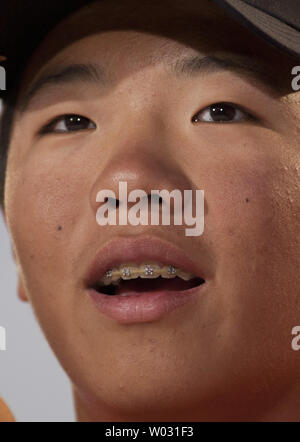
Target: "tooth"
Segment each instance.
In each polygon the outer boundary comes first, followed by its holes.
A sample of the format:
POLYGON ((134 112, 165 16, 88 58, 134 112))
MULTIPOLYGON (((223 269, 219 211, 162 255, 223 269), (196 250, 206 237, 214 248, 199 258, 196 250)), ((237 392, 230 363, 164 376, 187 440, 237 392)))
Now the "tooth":
POLYGON ((159 277, 160 275, 161 268, 156 264, 154 263, 150 263, 152 264, 142 264, 140 267, 140 272, 142 272, 138 275, 143 279, 154 279, 159 277))
POLYGON ((105 272, 105 277, 107 278, 111 278, 112 274, 112 270, 110 269, 105 272))
POLYGON ((120 278, 119 273, 120 272, 117 272, 113 271, 111 279, 112 282, 116 282, 119 281, 120 278))
POLYGON ((147 264, 146 264, 144 268, 145 274, 145 275, 149 276, 153 276, 154 272, 154 268, 151 265, 147 264))
POLYGON ((109 269, 105 272, 103 279, 102 277, 99 282, 104 284, 105 285, 109 285, 112 281, 112 271, 113 270, 109 269))
POLYGON ((171 265, 172 266, 169 266, 168 270, 168 274, 172 275, 175 274, 176 274, 177 269, 171 265))
POLYGON ((118 274, 121 279, 126 280, 134 279, 138 278, 139 274, 139 267, 133 264, 127 264, 125 265, 121 265, 119 269, 117 269, 118 274))
POLYGON ((194 276, 190 273, 182 271, 183 270, 178 269, 177 276, 186 281, 188 281, 192 279, 193 279, 194 276))
POLYGON ((130 267, 125 267, 123 268, 122 269, 122 279, 130 279, 131 275, 131 272, 130 267))
POLYGON ((161 276, 164 278, 168 279, 175 278, 177 275, 177 269, 173 266, 171 265, 167 267, 165 265, 161 270, 161 276))

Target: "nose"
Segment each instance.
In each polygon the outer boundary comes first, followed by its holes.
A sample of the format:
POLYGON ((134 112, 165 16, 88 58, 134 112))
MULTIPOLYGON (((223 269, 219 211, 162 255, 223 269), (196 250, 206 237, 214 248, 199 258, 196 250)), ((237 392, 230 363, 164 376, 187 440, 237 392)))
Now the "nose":
MULTIPOLYGON (((155 191, 159 191, 165 189, 170 192, 177 189, 182 192, 187 189, 193 189, 193 185, 190 181, 188 176, 174 156, 175 148, 173 151, 171 138, 169 137, 163 124, 158 124, 157 119, 152 121, 150 116, 145 125, 140 121, 133 126, 130 130, 127 123, 126 127, 126 131, 120 132, 111 139, 108 147, 110 154, 102 168, 99 161, 99 169, 91 190, 90 197, 90 203, 95 214, 100 204, 97 200, 97 196, 100 191, 107 190, 111 191, 118 198, 120 182, 126 182, 128 195, 133 190, 143 190, 148 196, 155 191)), ((145 114, 142 119, 145 121, 145 114)))

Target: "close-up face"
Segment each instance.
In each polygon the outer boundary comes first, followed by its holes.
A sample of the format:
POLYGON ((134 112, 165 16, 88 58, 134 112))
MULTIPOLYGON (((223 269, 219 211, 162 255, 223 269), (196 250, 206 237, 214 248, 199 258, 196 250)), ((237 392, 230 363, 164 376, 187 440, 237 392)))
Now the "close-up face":
POLYGON ((271 404, 284 404, 290 394, 297 394, 300 387, 300 358, 291 348, 291 330, 299 322, 300 194, 300 127, 299 96, 290 87, 292 61, 230 19, 217 6, 207 1, 169 1, 147 4, 132 1, 97 2, 77 12, 56 27, 38 47, 25 70, 15 113, 8 158, 5 191, 5 219, 9 230, 18 271, 20 298, 29 300, 50 345, 72 381, 79 415, 102 420, 185 420, 250 419, 269 416, 271 404), (128 190, 142 189, 149 193, 154 189, 204 190, 204 233, 198 236, 186 236, 184 225, 98 225, 96 218, 98 208, 97 193, 107 188, 118 194, 119 181, 127 182, 128 190), (134 299, 124 298, 120 319, 108 314, 92 284, 91 277, 129 263, 139 265, 148 261, 162 263, 167 270, 173 265, 201 280, 185 303, 180 303, 193 282, 160 278, 157 284, 150 279, 126 283, 141 285, 146 292, 154 283, 176 292, 177 307, 164 310, 163 314, 126 315, 126 309, 134 299))

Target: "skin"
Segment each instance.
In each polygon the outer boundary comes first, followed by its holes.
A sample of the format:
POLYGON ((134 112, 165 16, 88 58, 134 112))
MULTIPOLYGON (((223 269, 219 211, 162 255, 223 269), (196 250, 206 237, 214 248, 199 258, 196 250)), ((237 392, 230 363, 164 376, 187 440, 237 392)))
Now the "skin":
POLYGON ((20 299, 30 301, 47 339, 72 382, 78 420, 87 421, 299 420, 300 357, 291 347, 291 329, 299 323, 300 193, 300 159, 299 148, 300 126, 298 94, 292 93, 289 74, 293 62, 233 22, 211 3, 190 0, 181 5, 181 1, 152 2, 147 7, 135 1, 99 3, 80 11, 55 29, 39 47, 29 62, 23 80, 19 103, 35 81, 50 68, 56 68, 69 61, 101 63, 112 81, 107 87, 78 83, 52 87, 39 94, 24 113, 16 112, 8 161, 5 194, 5 218, 11 235, 18 271, 20 299), (81 282, 98 249, 113 237, 152 235, 175 244, 210 271, 207 289, 194 305, 186 305, 154 323, 123 325, 101 315, 87 298, 81 282), (96 193, 102 188, 117 191, 120 175, 132 189, 204 189, 206 198, 205 231, 201 237, 185 237, 184 226, 167 227, 137 226, 98 226, 96 222, 96 193), (180 77, 170 74, 167 63, 197 52, 203 55, 219 53, 249 54, 266 62, 270 85, 278 88, 272 93, 260 84, 232 71, 180 77), (257 117, 231 123, 190 122, 193 116, 211 104, 224 101, 234 103, 257 117), (38 135, 38 131, 53 118, 68 113, 83 115, 94 122, 98 128, 71 133, 38 135), (135 11, 128 20, 128 9, 135 11), (155 16, 155 25, 149 18, 155 16))

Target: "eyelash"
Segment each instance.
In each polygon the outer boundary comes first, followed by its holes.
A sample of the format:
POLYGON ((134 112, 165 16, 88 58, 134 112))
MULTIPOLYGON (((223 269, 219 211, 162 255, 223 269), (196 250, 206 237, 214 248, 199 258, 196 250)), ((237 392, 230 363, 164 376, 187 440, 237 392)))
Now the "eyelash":
MULTIPOLYGON (((88 122, 93 125, 92 129, 96 129, 96 124, 91 120, 88 118, 78 114, 65 114, 57 117, 51 120, 50 122, 43 126, 39 132, 39 135, 54 134, 69 133, 73 131, 71 130, 54 130, 55 125, 61 122, 66 122, 66 119, 77 119, 77 123, 79 119, 83 121, 84 122, 88 122)), ((86 128, 88 129, 84 129, 74 130, 74 132, 85 130, 89 130, 92 128, 86 128)))
MULTIPOLYGON (((193 117, 191 121, 194 123, 200 122, 204 122, 210 124, 214 123, 215 124, 230 124, 248 121, 259 121, 259 119, 250 112, 242 107, 234 103, 228 102, 216 102, 204 108, 196 113, 193 117), (213 120, 208 121, 198 120, 197 116, 206 112, 212 112, 218 108, 223 110, 226 108, 231 108, 234 112, 234 117, 238 116, 238 120, 226 121, 211 121, 213 120)), ((220 116, 220 113, 218 116, 218 112, 216 112, 216 117, 220 116)))
MULTIPOLYGON (((239 106, 233 103, 229 102, 217 102, 203 108, 199 111, 192 117, 191 121, 194 123, 203 122, 211 124, 230 124, 239 122, 244 121, 258 121, 258 118, 254 116, 246 110, 239 106), (198 118, 198 115, 216 111, 217 108, 224 110, 226 107, 233 110, 234 116, 239 115, 240 119, 236 120, 228 121, 213 121, 211 118, 209 121, 205 121, 198 118)), ((93 121, 88 118, 78 114, 65 114, 59 116, 52 120, 41 128, 38 135, 43 135, 50 134, 78 132, 79 131, 95 129, 96 125, 93 121), (82 120, 83 122, 93 126, 88 128, 71 130, 53 130, 56 124, 60 122, 66 121, 67 118, 72 119, 82 120)), ((220 117, 217 111, 215 117, 220 117)))

